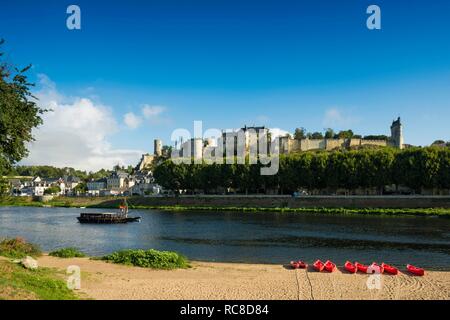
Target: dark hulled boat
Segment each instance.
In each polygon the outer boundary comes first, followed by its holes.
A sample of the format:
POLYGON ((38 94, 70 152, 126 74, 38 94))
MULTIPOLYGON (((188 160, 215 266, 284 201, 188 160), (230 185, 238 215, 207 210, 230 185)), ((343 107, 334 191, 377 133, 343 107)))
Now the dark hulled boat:
POLYGON ((133 222, 140 222, 141 217, 128 217, 128 205, 125 199, 123 203, 120 207, 120 211, 116 213, 107 212, 101 213, 82 213, 77 218, 80 223, 86 223, 107 224, 115 224, 133 222))
POLYGON ((77 218, 80 223, 94 223, 113 224, 133 222, 139 222, 142 217, 129 217, 120 213, 111 213, 82 213, 77 218))

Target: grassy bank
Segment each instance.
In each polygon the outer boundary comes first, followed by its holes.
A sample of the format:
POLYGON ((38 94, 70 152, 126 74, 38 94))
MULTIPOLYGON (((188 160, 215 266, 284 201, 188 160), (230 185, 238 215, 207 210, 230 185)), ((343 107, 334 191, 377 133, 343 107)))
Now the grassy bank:
POLYGON ((40 268, 36 270, 28 270, 19 265, 0 258, 0 299, 27 300, 75 300, 79 298, 74 292, 68 289, 66 283, 63 279, 63 274, 55 270, 47 268, 40 268))
POLYGON ((199 206, 181 206, 176 205, 172 206, 134 206, 133 209, 149 209, 169 211, 203 211, 248 212, 248 213, 267 212, 296 213, 329 214, 366 214, 389 215, 405 215, 428 216, 435 216, 450 217, 450 209, 442 208, 400 208, 402 209, 394 208, 363 208, 359 209, 349 208, 326 208, 322 207, 310 208, 263 207, 221 207, 199 206))
MULTIPOLYGON (((226 211, 245 212, 249 213, 254 212, 272 212, 295 213, 311 213, 334 214, 366 214, 389 215, 402 215, 433 216, 450 217, 450 208, 364 208, 328 207, 316 207, 310 208, 303 207, 299 208, 283 207, 274 207, 234 206, 214 206, 202 205, 186 206, 174 204, 175 205, 155 205, 149 204, 153 198, 131 197, 128 201, 130 209, 149 209, 171 211, 226 211)), ((77 207, 117 209, 122 199, 115 197, 58 197, 45 203, 34 201, 29 197, 0 197, 0 206, 33 206, 40 207, 44 206, 61 207, 77 207)))

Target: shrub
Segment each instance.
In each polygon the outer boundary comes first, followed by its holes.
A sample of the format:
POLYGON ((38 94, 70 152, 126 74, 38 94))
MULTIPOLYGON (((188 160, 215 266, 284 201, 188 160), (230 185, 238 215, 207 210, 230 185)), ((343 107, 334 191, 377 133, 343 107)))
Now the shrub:
POLYGON ((36 244, 28 243, 25 239, 18 237, 14 238, 9 238, 3 239, 0 243, 0 255, 3 256, 13 258, 22 258, 26 256, 31 256, 36 257, 41 255, 42 253, 38 245, 34 245, 36 244))
POLYGON ((64 258, 84 257, 87 256, 82 252, 77 249, 78 248, 68 247, 69 248, 64 248, 56 250, 53 251, 48 254, 51 256, 57 257, 64 258))
POLYGON ((103 257, 102 259, 108 261, 115 263, 157 269, 166 269, 185 268, 189 267, 189 263, 186 257, 175 252, 165 251, 160 251, 151 249, 149 250, 122 250, 103 257))

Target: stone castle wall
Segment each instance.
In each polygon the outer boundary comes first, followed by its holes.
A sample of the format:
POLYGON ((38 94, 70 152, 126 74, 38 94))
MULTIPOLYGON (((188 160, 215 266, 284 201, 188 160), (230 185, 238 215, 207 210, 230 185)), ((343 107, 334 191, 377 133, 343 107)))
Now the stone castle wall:
POLYGON ((387 146, 388 142, 384 140, 374 140, 352 139, 303 139, 299 140, 287 137, 281 137, 280 140, 280 152, 283 154, 288 154, 288 153, 305 151, 314 150, 331 150, 340 148, 344 148, 370 145, 375 146, 387 146))

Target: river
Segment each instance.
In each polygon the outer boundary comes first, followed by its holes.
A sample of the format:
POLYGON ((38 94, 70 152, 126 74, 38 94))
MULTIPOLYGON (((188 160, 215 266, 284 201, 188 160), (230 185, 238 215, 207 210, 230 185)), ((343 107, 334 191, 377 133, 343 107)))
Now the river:
POLYGON ((319 258, 323 260, 330 259, 341 265, 347 260, 368 263, 374 261, 390 263, 401 267, 408 263, 429 268, 450 270, 450 219, 429 217, 404 217, 279 213, 205 212, 186 211, 182 212, 172 212, 152 210, 132 210, 131 215, 143 217, 141 222, 118 225, 103 225, 79 224, 76 218, 81 211, 97 212, 106 211, 100 209, 52 208, 24 207, 0 207, 0 238, 20 236, 31 242, 39 244, 43 250, 48 251, 64 247, 77 247, 88 255, 99 256, 121 249, 136 248, 178 251, 193 260, 258 263, 286 263, 293 259, 302 259, 310 263, 319 258))

